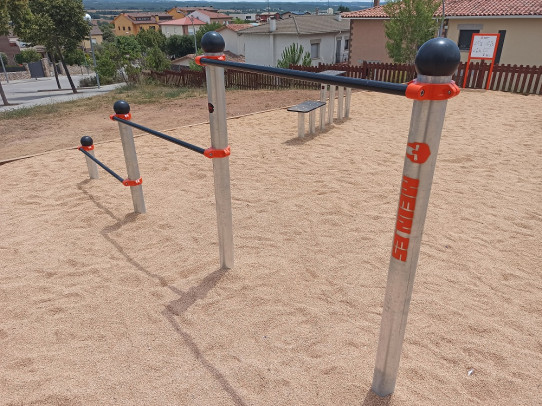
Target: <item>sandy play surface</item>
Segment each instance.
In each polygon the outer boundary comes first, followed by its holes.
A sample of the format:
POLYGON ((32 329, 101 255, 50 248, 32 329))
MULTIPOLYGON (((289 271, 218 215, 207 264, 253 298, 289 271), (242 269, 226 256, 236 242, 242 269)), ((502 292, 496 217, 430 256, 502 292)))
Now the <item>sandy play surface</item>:
MULTIPOLYGON (((297 115, 282 109, 228 120, 235 250, 235 268, 219 270, 212 161, 149 135, 135 138, 148 213, 134 216, 129 190, 100 169, 100 180, 89 180, 83 154, 73 148, 0 165, 0 405, 205 405, 368 405, 542 405, 542 97, 469 90, 450 100, 435 173, 396 389, 392 396, 381 400, 370 392, 412 102, 402 97, 366 92, 353 93, 350 119, 314 136, 297 139, 297 115)), ((120 140, 106 141, 95 135, 96 156, 124 176, 126 172, 120 140)), ((210 145, 208 124, 174 129, 168 133, 206 148, 210 145)), ((72 134, 74 146, 89 130, 83 127, 72 134)), ((110 122, 110 133, 118 133, 117 123, 110 122)))

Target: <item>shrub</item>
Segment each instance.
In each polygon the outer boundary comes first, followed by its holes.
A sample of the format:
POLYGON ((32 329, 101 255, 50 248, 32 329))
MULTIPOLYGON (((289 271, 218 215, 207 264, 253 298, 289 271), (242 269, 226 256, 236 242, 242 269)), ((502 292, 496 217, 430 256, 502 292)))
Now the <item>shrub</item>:
POLYGON ((34 62, 41 60, 41 55, 34 50, 32 49, 25 50, 27 49, 23 50, 19 53, 20 54, 15 55, 15 61, 19 64, 34 62))

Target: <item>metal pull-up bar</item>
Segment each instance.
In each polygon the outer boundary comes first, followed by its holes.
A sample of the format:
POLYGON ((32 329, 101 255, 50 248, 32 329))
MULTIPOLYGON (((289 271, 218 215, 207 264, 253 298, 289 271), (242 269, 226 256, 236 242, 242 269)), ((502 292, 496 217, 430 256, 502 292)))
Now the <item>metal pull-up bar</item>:
POLYGON ((209 158, 222 158, 230 155, 230 148, 228 145, 226 148, 222 149, 209 148, 205 149, 155 130, 149 128, 131 121, 131 116, 129 104, 127 102, 120 100, 115 103, 115 112, 117 113, 110 116, 111 119, 148 133, 175 144, 203 155, 209 158))
POLYGON ((196 57, 196 63, 203 65, 217 66, 227 68, 228 67, 247 72, 264 73, 275 76, 308 81, 350 88, 376 91, 384 93, 400 95, 406 95, 407 84, 402 84, 355 78, 335 76, 319 73, 300 71, 242 63, 227 61, 217 58, 210 57, 206 55, 196 57))

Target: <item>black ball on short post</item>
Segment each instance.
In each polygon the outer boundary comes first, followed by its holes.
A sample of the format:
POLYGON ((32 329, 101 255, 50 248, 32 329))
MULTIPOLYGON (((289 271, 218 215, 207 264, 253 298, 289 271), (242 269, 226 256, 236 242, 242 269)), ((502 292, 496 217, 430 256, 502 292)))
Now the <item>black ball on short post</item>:
POLYGON ((224 51, 225 46, 225 42, 222 36, 218 33, 214 31, 209 31, 202 36, 201 42, 201 46, 205 53, 220 53, 224 51))
POLYGON ((130 107, 128 103, 126 101, 122 100, 119 100, 115 102, 113 107, 116 114, 128 114, 130 111, 130 107))
POLYGON ((460 52, 458 47, 455 42, 447 38, 440 37, 431 39, 424 43, 418 50, 415 60, 416 69, 419 74, 429 76, 452 76, 455 72, 460 62, 460 52))
POLYGON ((93 145, 93 139, 89 136, 83 136, 80 140, 81 145, 84 146, 88 147, 93 145))

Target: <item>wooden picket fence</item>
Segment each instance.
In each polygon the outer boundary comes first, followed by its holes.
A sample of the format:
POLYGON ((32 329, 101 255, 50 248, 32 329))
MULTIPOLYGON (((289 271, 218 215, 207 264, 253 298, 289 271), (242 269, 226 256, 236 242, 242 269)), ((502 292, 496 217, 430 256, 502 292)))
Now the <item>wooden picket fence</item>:
MULTIPOLYGON (((292 65, 291 69, 310 72, 321 72, 327 70, 338 70, 345 71, 344 76, 365 79, 398 83, 405 83, 417 77, 414 65, 385 63, 374 63, 364 62, 363 64, 354 66, 342 64, 321 64, 315 67, 296 66, 292 65)), ((495 64, 489 89, 493 90, 526 94, 542 94, 542 66, 504 65, 495 64)), ((227 88, 249 89, 253 90, 264 89, 318 89, 318 83, 282 78, 266 74, 245 72, 232 69, 225 69, 225 84, 227 88)), ((202 87, 205 82, 205 75, 203 71, 182 70, 178 71, 150 72, 149 76, 156 79, 165 84, 177 86, 202 87)), ((470 64, 468 72, 466 88, 485 89, 488 78, 490 65, 483 61, 470 64)), ((462 87, 465 74, 466 63, 462 62, 452 78, 458 85, 462 87)))

